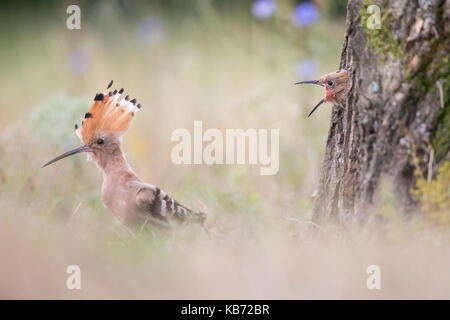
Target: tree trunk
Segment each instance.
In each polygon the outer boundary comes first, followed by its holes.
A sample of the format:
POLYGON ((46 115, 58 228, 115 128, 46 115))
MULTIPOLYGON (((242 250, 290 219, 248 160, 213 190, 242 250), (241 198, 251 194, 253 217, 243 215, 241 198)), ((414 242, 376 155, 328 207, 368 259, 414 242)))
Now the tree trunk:
POLYGON ((414 208, 415 202, 409 191, 414 184, 416 171, 426 176, 431 162, 433 170, 445 159, 449 159, 450 129, 450 109, 448 105, 450 35, 450 0, 410 1, 405 0, 391 1, 373 1, 381 10, 381 29, 370 30, 367 26, 368 14, 366 1, 348 0, 346 32, 341 59, 341 67, 349 71, 348 95, 345 110, 334 105, 318 192, 314 207, 313 220, 320 224, 333 218, 342 223, 365 221, 371 216, 375 196, 382 177, 389 176, 395 184, 396 196, 407 209, 414 208))

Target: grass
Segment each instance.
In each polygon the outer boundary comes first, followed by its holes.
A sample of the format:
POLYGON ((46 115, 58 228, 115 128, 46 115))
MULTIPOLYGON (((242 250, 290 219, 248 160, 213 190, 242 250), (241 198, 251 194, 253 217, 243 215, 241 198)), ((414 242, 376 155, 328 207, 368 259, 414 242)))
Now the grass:
MULTIPOLYGON (((5 49, 0 54, 1 117, 0 122, 0 249, 4 256, 0 277, 0 298, 205 298, 408 298, 449 297, 448 256, 441 254, 450 248, 448 236, 429 227, 425 229, 404 221, 392 231, 380 230, 355 230, 346 236, 333 229, 309 224, 312 202, 311 197, 317 186, 329 124, 330 106, 325 106, 306 121, 307 112, 324 95, 320 88, 299 88, 292 85, 299 80, 293 69, 296 61, 313 56, 319 63, 319 76, 337 68, 345 22, 324 19, 306 30, 295 30, 289 27, 289 16, 281 15, 267 22, 256 21, 243 10, 219 11, 210 6, 200 7, 192 16, 169 15, 159 6, 142 7, 125 15, 122 8, 99 3, 88 10, 81 31, 68 31, 61 19, 48 17, 45 23, 34 24, 32 13, 22 9, 13 21, 6 17, 2 21, 12 27, 0 33, 5 49), (86 163, 84 156, 76 156, 44 169, 39 167, 50 158, 79 144, 73 130, 74 122, 80 122, 96 92, 103 89, 111 79, 144 105, 123 141, 131 166, 142 179, 158 186, 188 206, 206 205, 210 237, 201 228, 185 228, 168 235, 145 232, 132 239, 100 202, 101 177, 92 163, 86 163), (184 127, 192 132, 194 120, 202 120, 204 128, 280 128, 280 172, 274 176, 259 176, 259 168, 245 165, 177 166, 170 161, 171 131, 184 127), (134 35, 139 22, 149 15, 163 20, 163 34, 160 41, 150 44, 139 43, 134 35), (74 74, 68 66, 68 55, 81 47, 90 54, 84 73, 74 74), (366 267, 372 264, 381 265, 383 290, 370 292, 366 287, 366 267), (66 290, 66 267, 73 264, 80 265, 82 274, 82 291, 66 290)), ((293 4, 280 2, 280 12, 285 12, 293 4)))

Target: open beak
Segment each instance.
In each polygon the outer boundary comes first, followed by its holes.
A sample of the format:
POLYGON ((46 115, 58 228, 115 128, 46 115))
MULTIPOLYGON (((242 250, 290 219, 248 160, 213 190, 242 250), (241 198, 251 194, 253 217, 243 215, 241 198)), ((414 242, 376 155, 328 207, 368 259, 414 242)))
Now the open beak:
MULTIPOLYGON (((314 84, 325 87, 325 85, 320 82, 318 81, 320 80, 309 80, 307 81, 302 81, 295 83, 295 85, 300 84, 314 84)), ((325 98, 322 98, 319 102, 313 109, 309 114, 308 117, 310 117, 313 112, 323 103, 325 102, 325 98)))
POLYGON ((322 98, 319 102, 312 110, 309 114, 308 117, 310 117, 313 112, 323 103, 325 102, 325 98, 322 98))
POLYGON ((92 148, 88 146, 84 145, 79 147, 64 153, 46 163, 41 167, 43 168, 57 161, 72 155, 83 152, 87 152, 92 151, 92 148))
POLYGON ((324 86, 324 84, 320 83, 319 80, 309 80, 307 81, 302 81, 295 83, 295 85, 300 84, 315 84, 320 86, 324 86))

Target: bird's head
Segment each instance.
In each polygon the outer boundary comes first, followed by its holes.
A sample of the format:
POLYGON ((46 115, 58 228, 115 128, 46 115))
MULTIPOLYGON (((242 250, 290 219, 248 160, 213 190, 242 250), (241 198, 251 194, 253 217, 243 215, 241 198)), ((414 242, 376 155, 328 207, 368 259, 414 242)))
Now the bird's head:
POLYGON ((345 70, 338 70, 338 71, 324 75, 320 79, 316 80, 301 81, 294 84, 315 84, 324 87, 326 90, 326 94, 313 109, 308 116, 309 117, 322 103, 327 102, 331 102, 343 104, 345 103, 345 99, 347 92, 347 86, 348 72, 345 70))
MULTIPOLYGON (((113 153, 120 145, 121 138, 129 127, 136 112, 141 108, 140 104, 136 104, 136 99, 130 100, 128 96, 121 99, 120 98, 125 89, 97 93, 89 110, 85 115, 80 127, 75 123, 75 132, 84 145, 64 153, 43 165, 44 167, 69 156, 82 152, 87 152, 94 156, 107 155, 113 153)), ((108 84, 107 91, 112 86, 113 80, 108 84)))

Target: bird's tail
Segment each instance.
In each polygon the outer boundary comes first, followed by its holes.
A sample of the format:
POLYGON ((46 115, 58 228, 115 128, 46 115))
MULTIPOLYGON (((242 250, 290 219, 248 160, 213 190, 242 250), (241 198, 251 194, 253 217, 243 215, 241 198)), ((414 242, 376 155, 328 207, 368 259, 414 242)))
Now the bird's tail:
POLYGON ((195 216, 196 216, 194 219, 195 222, 200 224, 203 225, 204 225, 205 222, 207 217, 207 213, 202 211, 197 211, 199 212, 195 212, 195 216))
POLYGON ((187 208, 183 206, 183 210, 179 212, 182 215, 178 216, 183 222, 192 223, 197 223, 201 225, 204 225, 204 223, 207 217, 207 213, 203 210, 195 211, 187 208))

